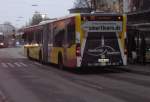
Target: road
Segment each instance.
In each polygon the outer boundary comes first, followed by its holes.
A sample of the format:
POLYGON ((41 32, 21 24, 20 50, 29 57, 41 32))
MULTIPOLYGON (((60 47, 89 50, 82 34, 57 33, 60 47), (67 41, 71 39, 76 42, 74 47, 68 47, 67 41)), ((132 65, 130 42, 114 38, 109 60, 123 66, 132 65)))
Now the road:
POLYGON ((81 73, 78 73, 74 71, 62 70, 57 69, 54 65, 42 65, 35 61, 28 60, 23 55, 23 50, 20 48, 7 48, 5 49, 0 49, 0 96, 1 102, 150 102, 150 69, 149 65, 144 66, 134 65, 130 65, 126 67, 120 68, 104 68, 106 69, 99 68, 95 68, 90 71, 88 70, 81 73))

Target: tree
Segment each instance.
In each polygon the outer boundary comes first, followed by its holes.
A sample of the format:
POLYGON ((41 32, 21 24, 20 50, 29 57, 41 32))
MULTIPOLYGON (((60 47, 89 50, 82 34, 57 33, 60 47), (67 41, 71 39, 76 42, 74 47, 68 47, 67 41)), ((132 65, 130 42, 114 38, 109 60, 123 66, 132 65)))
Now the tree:
POLYGON ((43 19, 42 20, 42 15, 38 12, 36 11, 32 18, 31 25, 35 25, 40 23, 43 19))
POLYGON ((75 8, 91 8, 91 0, 76 0, 74 3, 75 8))
POLYGON ((2 24, 7 25, 13 25, 10 23, 12 22, 6 21, 2 24))
POLYGON ((74 4, 75 8, 90 8, 95 11, 99 11, 112 12, 122 12, 123 6, 123 0, 76 0, 74 4))
POLYGON ((10 23, 12 22, 7 21, 5 22, 4 23, 0 25, 0 32, 2 32, 6 35, 12 35, 13 31, 13 30, 17 29, 10 23))

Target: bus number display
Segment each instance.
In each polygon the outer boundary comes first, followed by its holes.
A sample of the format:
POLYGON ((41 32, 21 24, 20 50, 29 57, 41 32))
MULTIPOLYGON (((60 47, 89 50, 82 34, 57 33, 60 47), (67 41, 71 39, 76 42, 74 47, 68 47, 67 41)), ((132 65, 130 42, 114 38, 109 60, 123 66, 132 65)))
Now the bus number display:
POLYGON ((82 27, 85 31, 92 32, 121 32, 122 30, 122 22, 119 21, 115 22, 99 22, 95 21, 97 22, 92 21, 89 21, 85 22, 82 26, 82 27))

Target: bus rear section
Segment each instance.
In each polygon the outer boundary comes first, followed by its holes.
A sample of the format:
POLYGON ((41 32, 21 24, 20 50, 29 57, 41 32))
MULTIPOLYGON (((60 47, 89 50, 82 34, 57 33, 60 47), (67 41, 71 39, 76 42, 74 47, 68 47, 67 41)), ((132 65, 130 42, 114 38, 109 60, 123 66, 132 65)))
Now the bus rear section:
POLYGON ((81 37, 84 37, 80 39, 81 56, 76 60, 80 60, 81 61, 77 61, 77 66, 120 66, 125 65, 127 64, 126 60, 125 45, 125 32, 124 27, 123 16, 119 15, 100 15, 97 14, 93 15, 82 15, 81 18, 81 37))

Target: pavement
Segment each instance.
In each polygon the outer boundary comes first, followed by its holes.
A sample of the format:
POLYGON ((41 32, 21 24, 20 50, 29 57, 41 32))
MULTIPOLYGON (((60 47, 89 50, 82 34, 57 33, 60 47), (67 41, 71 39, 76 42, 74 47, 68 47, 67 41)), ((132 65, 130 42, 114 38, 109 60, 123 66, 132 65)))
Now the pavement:
POLYGON ((125 67, 126 69, 130 70, 130 72, 140 73, 138 74, 142 73, 140 74, 150 75, 150 64, 148 63, 144 65, 138 64, 131 64, 125 67))
POLYGON ((89 69, 83 73, 77 73, 73 71, 65 70, 58 70, 55 66, 51 65, 43 65, 37 62, 30 60, 23 56, 23 48, 7 48, 5 49, 0 49, 0 94, 0 102, 150 102, 150 75, 149 64, 144 66, 140 65, 129 65, 124 67, 118 68, 112 68, 100 69, 102 68, 94 69, 89 69))
POLYGON ((26 58, 24 55, 23 45, 22 47, 10 48, 1 48, 0 51, 1 55, 0 53, 0 58, 13 58, 11 59, 20 58, 26 58))

